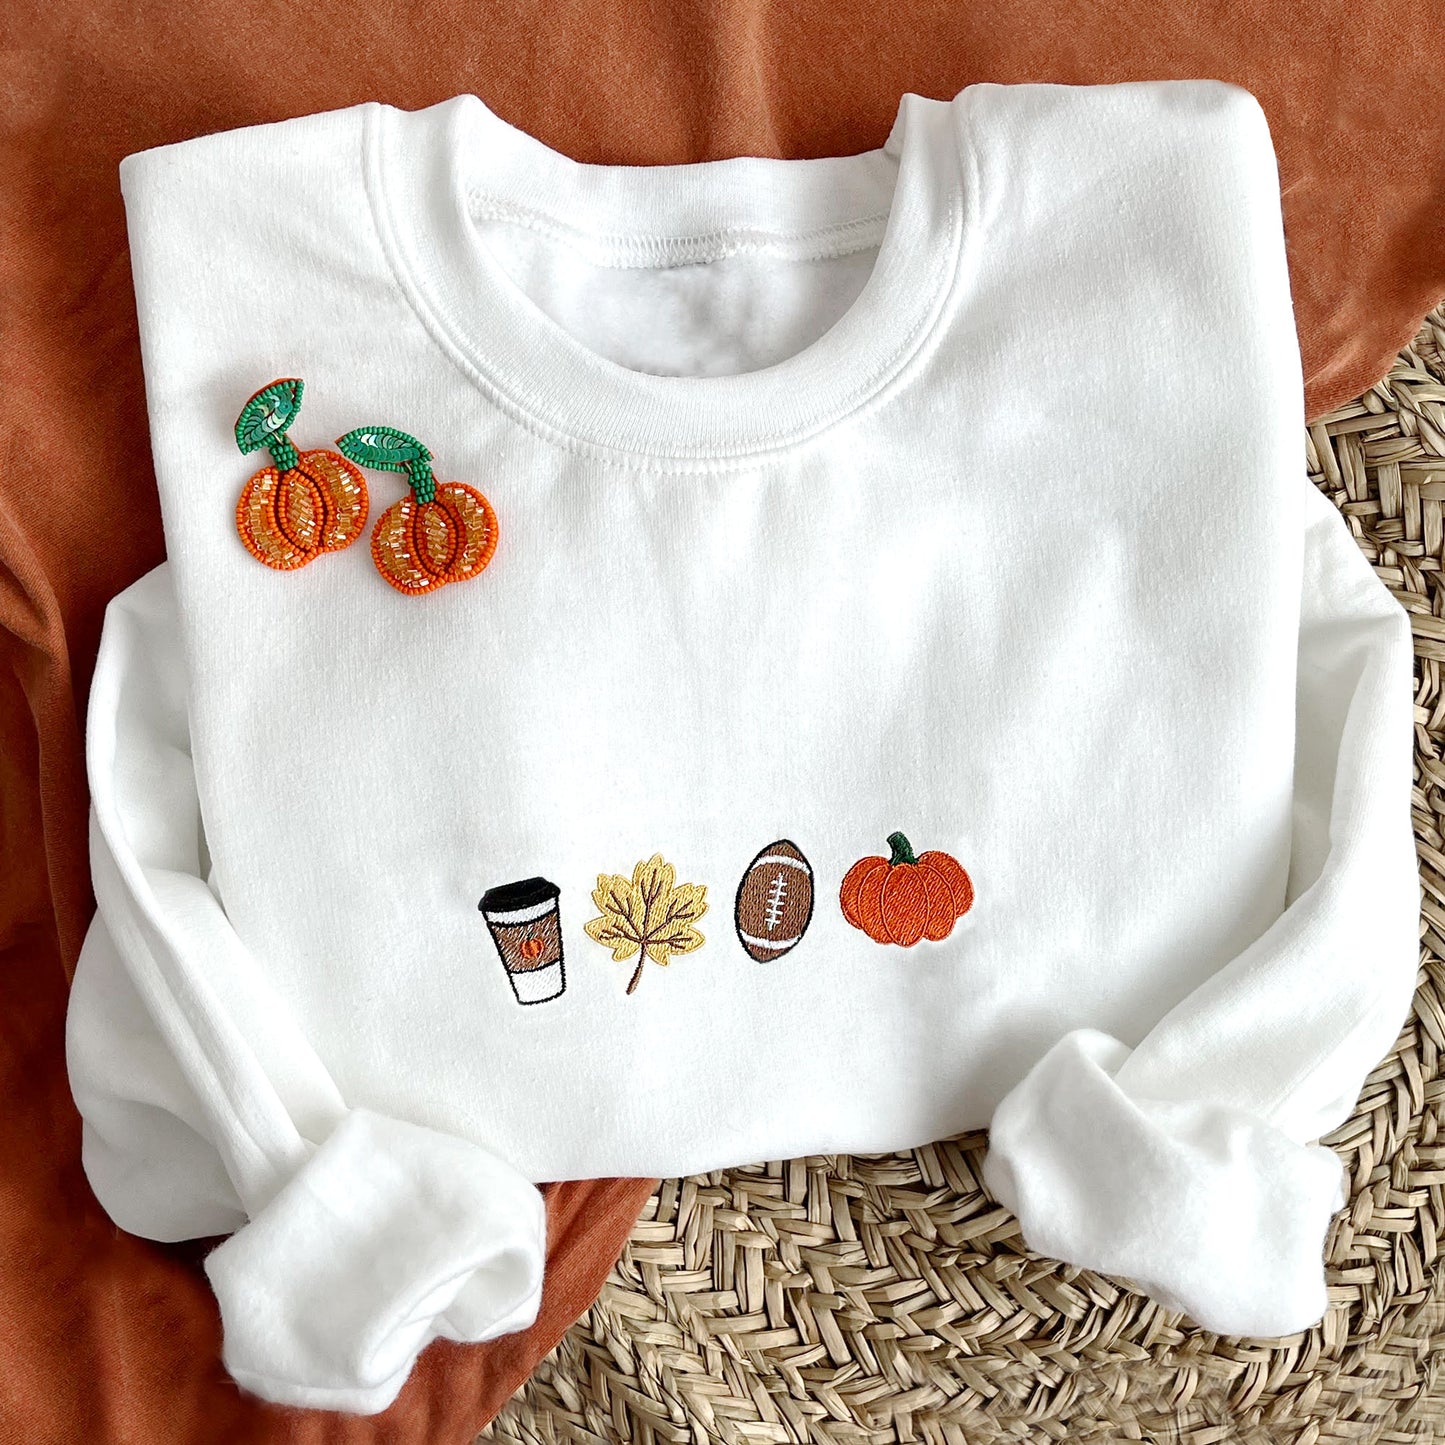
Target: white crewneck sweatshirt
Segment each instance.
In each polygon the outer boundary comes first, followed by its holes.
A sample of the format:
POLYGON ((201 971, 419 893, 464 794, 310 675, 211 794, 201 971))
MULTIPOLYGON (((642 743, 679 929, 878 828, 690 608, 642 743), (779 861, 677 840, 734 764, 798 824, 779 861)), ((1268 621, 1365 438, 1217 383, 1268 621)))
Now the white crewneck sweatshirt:
POLYGON ((799 1154, 895 1150, 989 1125, 986 1182, 1037 1250, 1124 1278, 1213 1331, 1275 1337, 1321 1318, 1325 1229, 1344 1198, 1339 1158, 1316 1140, 1345 1117, 1405 1018, 1417 968, 1419 899, 1410 822, 1412 703, 1409 625, 1304 469, 1302 388, 1273 147, 1260 105, 1237 85, 1202 79, 1095 86, 972 84, 947 101, 905 93, 886 143, 860 155, 631 167, 575 163, 464 95, 411 112, 374 102, 149 149, 121 164, 167 560, 110 602, 87 715, 96 911, 74 981, 67 1046, 89 1180, 118 1225, 152 1239, 231 1234, 207 1259, 234 1379, 270 1400, 372 1413, 388 1404, 429 1339, 483 1340, 529 1323, 543 1282, 542 1180, 680 1174, 799 1154))

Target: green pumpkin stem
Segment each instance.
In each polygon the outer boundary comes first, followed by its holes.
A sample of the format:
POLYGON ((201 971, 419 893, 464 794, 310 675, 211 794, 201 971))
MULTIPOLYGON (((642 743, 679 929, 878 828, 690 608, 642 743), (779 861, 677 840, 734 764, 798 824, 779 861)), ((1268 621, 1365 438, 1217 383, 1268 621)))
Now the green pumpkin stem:
POLYGON ((426 457, 406 462, 407 476, 418 504, 425 504, 435 499, 436 485, 433 471, 426 457))
POLYGON ((915 864, 917 860, 910 843, 906 836, 900 832, 894 832, 888 836, 887 841, 892 850, 889 866, 896 866, 900 864, 915 864))
POLYGON ((277 469, 283 473, 299 465, 299 454, 297 449, 284 432, 277 435, 267 444, 267 448, 277 469))

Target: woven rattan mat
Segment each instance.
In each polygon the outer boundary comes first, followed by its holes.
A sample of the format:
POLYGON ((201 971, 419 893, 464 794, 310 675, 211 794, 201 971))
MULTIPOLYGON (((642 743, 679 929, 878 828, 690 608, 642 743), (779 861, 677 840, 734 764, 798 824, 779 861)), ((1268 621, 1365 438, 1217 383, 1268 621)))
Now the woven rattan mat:
POLYGON ((1199 1330, 1110 1279, 1023 1250, 1013 1219, 981 1189, 982 1133, 892 1156, 814 1157, 662 1182, 597 1301, 481 1438, 501 1442, 713 1442, 945 1442, 1038 1441, 1335 1442, 1445 1441, 1445 1273, 1436 1267, 1445 1178, 1445 791, 1445 302, 1380 384, 1307 430, 1310 476, 1341 509, 1378 573, 1413 616, 1417 670, 1415 814, 1423 883, 1422 964, 1413 1012, 1390 1055, 1369 1077, 1354 1115, 1329 1137, 1349 1167, 1351 1198, 1327 1239, 1331 1307, 1319 1326, 1279 1341, 1244 1341, 1199 1330))

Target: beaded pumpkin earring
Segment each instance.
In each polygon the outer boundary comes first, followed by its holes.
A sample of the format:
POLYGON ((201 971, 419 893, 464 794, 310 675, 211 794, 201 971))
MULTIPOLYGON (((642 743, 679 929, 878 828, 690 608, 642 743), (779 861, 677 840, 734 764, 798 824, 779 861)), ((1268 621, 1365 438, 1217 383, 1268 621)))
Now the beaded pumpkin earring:
POLYGON ((498 540, 498 520, 490 501, 477 489, 463 482, 436 482, 431 465, 432 454, 417 438, 389 426, 366 426, 348 432, 335 443, 345 457, 363 466, 405 473, 412 492, 387 508, 373 527, 371 546, 373 561, 384 580, 403 594, 416 596, 477 576, 492 559, 498 540))
POLYGON ((286 433, 300 410, 304 383, 298 378, 281 378, 258 390, 244 405, 235 427, 236 442, 243 455, 266 446, 274 462, 253 475, 244 487, 236 508, 236 528, 245 547, 257 560, 277 570, 291 570, 307 564, 322 553, 346 548, 363 533, 370 505, 364 475, 352 461, 326 448, 299 452, 286 433))

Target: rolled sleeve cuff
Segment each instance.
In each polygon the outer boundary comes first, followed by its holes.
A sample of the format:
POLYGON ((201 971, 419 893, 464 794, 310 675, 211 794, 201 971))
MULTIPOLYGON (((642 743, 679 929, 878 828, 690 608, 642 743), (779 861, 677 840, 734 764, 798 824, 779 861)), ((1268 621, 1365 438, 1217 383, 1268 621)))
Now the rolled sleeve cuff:
POLYGON ((1342 1163, 1330 1148, 1297 1142, 1261 1118, 1206 1102, 1131 1098, 1113 1077, 1131 1051, 1099 1030, 1078 1029, 1062 1037, 998 1104, 982 1173, 988 1190, 1018 1217, 1025 1244, 1039 1253, 1127 1280, 1168 1308, 1182 1311, 1207 1330, 1234 1335, 1277 1338, 1319 1322, 1327 1306, 1323 1253, 1331 1215, 1345 1203, 1342 1163))
POLYGON ((526 1328, 535 1320, 540 1302, 546 1250, 545 1206, 538 1188, 490 1152, 464 1139, 358 1108, 349 1111, 305 1164, 247 1224, 207 1256, 204 1266, 220 1306, 223 1333, 222 1362, 239 1385, 273 1403, 373 1414, 385 1409, 397 1396, 421 1350, 437 1336, 472 1343, 526 1328))

